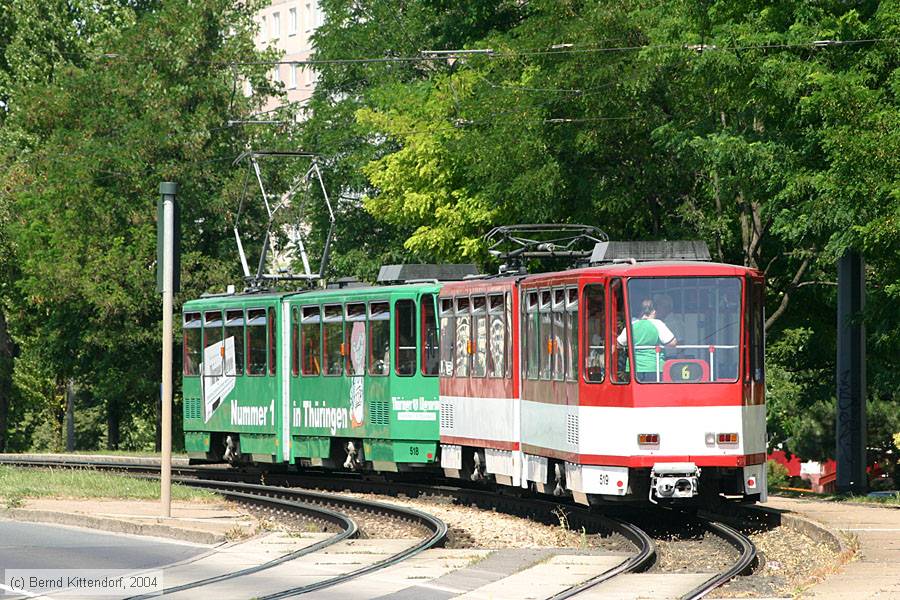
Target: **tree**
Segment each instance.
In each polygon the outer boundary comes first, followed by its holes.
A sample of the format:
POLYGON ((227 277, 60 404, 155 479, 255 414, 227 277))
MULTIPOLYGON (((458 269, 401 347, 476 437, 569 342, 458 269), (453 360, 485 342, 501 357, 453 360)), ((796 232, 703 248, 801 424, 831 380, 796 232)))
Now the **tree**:
POLYGON ((31 340, 41 363, 51 366, 58 386, 72 378, 106 406, 108 447, 116 447, 121 439, 120 424, 153 413, 159 376, 160 304, 155 294, 155 201, 160 180, 179 181, 183 228, 183 294, 189 298, 212 287, 223 287, 236 273, 228 227, 229 212, 236 200, 239 181, 230 163, 248 142, 248 133, 226 123, 245 116, 275 90, 266 80, 266 65, 231 65, 274 58, 253 48, 257 4, 209 0, 190 3, 149 4, 146 11, 130 11, 131 18, 99 34, 91 48, 104 50, 81 61, 55 62, 51 81, 19 78, 9 97, 9 113, 3 127, 5 139, 20 141, 6 157, 7 168, 3 183, 3 203, 12 208, 8 232, 13 243, 18 276, 15 285, 15 329, 31 340), (236 90, 246 80, 258 94, 248 98, 236 90))
MULTIPOLYGON (((762 269, 768 280, 769 383, 772 439, 816 459, 834 451, 833 426, 823 419, 833 411, 835 259, 849 246, 868 251, 873 299, 867 321, 874 350, 869 372, 873 411, 896 413, 900 395, 895 379, 900 331, 896 309, 898 254, 898 44, 900 13, 894 3, 816 4, 794 1, 770 5, 749 0, 740 2, 602 3, 530 2, 500 27, 477 29, 434 47, 445 14, 410 2, 390 20, 374 20, 343 1, 325 4, 328 24, 316 37, 318 59, 389 55, 414 56, 423 48, 467 48, 491 51, 441 60, 409 60, 399 63, 323 63, 307 135, 328 150, 339 167, 336 185, 360 191, 367 219, 399 235, 410 259, 485 260, 480 235, 493 224, 542 221, 596 223, 617 239, 701 238, 707 241, 717 259, 762 269)), ((890 449, 890 437, 880 428, 871 437, 890 449)))

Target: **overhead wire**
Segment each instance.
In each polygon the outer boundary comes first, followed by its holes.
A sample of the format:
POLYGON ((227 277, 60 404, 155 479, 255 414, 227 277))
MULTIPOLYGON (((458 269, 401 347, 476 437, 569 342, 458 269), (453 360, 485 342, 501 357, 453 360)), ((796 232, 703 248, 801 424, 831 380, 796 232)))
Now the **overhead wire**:
POLYGON ((608 47, 597 46, 575 47, 563 47, 535 50, 495 51, 489 48, 468 50, 434 51, 423 50, 419 56, 393 56, 320 59, 316 58, 266 61, 262 60, 225 62, 214 63, 222 66, 297 65, 373 64, 384 63, 443 62, 454 60, 477 58, 497 59, 549 55, 604 53, 624 52, 657 49, 682 49, 699 53, 717 51, 737 51, 759 49, 826 48, 885 42, 900 42, 900 37, 885 37, 842 40, 813 40, 805 42, 734 45, 724 45, 706 44, 696 45, 681 43, 651 44, 608 47))

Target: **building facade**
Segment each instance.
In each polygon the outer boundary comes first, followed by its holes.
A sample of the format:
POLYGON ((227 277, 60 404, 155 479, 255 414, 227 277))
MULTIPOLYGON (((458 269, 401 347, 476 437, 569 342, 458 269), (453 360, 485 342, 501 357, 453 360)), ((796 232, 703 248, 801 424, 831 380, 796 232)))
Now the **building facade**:
MULTIPOLYGON (((323 23, 323 13, 320 9, 317 0, 272 0, 271 4, 259 12, 257 19, 260 26, 256 41, 257 47, 265 49, 275 47, 283 51, 282 62, 309 60, 312 50, 311 36, 314 30, 323 23)), ((287 93, 286 99, 282 101, 270 100, 264 110, 270 109, 284 103, 301 103, 311 97, 316 81, 316 73, 312 68, 294 64, 279 64, 272 67, 271 76, 274 81, 282 83, 287 93)))

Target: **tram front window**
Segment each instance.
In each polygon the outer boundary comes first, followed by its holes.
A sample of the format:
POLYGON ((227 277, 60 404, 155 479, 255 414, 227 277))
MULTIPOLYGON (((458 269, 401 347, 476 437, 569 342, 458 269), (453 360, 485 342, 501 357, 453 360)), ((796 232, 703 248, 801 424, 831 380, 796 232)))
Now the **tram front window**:
MULTIPOLYGON (((741 301, 741 280, 736 277, 663 277, 659 278, 631 278, 628 283, 628 302, 630 310, 632 355, 636 380, 643 383, 674 382, 678 383, 733 382, 738 378, 741 301)), ((619 334, 619 343, 624 345, 627 336, 619 334)))

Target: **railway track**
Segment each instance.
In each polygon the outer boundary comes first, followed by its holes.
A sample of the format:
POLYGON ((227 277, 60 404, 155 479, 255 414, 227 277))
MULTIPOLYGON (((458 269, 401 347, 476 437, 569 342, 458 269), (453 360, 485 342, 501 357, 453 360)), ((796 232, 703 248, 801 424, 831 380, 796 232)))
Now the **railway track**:
MULTIPOLYGON (((301 506, 306 518, 337 524, 335 515, 346 517, 330 508, 380 513, 409 522, 415 522, 434 533, 414 546, 386 560, 319 582, 259 597, 270 599, 292 597, 328 587, 398 563, 441 543, 446 535, 446 525, 426 513, 393 505, 315 491, 311 489, 345 492, 391 495, 451 497, 458 502, 517 515, 552 524, 559 519, 561 507, 570 528, 603 535, 620 535, 636 548, 636 554, 609 570, 553 596, 553 600, 574 598, 623 573, 638 573, 649 569, 656 560, 656 546, 651 536, 628 520, 599 514, 579 505, 455 485, 436 485, 362 477, 355 474, 322 476, 315 473, 300 475, 289 473, 265 472, 267 486, 250 482, 261 478, 261 472, 195 465, 191 466, 173 466, 174 479, 183 484, 210 489, 239 501, 274 506, 276 510, 291 512, 293 506, 301 506), (319 517, 315 511, 324 511, 319 517)), ((705 528, 737 551, 737 560, 679 598, 683 600, 698 600, 736 576, 749 574, 757 558, 755 546, 747 536, 710 516, 697 516, 705 528)), ((0 455, 0 463, 34 467, 92 468, 152 476, 159 471, 158 465, 145 462, 92 461, 85 457, 45 457, 0 455)), ((275 566, 311 553, 354 535, 357 529, 355 523, 338 525, 342 532, 309 548, 300 549, 295 556, 287 555, 253 569, 235 572, 228 577, 237 577, 275 566)), ((170 593, 221 581, 224 576, 164 590, 170 593)))
MULTIPOLYGON (((338 529, 337 533, 315 544, 284 555, 262 564, 164 589, 162 594, 175 594, 258 573, 322 550, 359 534, 359 527, 354 519, 339 511, 352 511, 383 516, 427 529, 430 533, 417 543, 385 559, 345 573, 306 585, 289 588, 257 597, 266 600, 292 597, 327 588, 402 562, 430 548, 440 546, 447 537, 447 526, 443 521, 419 510, 374 501, 270 485, 264 485, 233 481, 218 481, 201 479, 194 468, 179 468, 173 480, 182 484, 211 490, 228 498, 274 512, 296 516, 338 529)), ((124 471, 145 476, 158 472, 158 466, 109 462, 94 462, 82 460, 60 460, 0 457, 0 464, 49 468, 92 468, 124 471)), ((130 600, 142 600, 160 595, 133 596, 130 600)))

